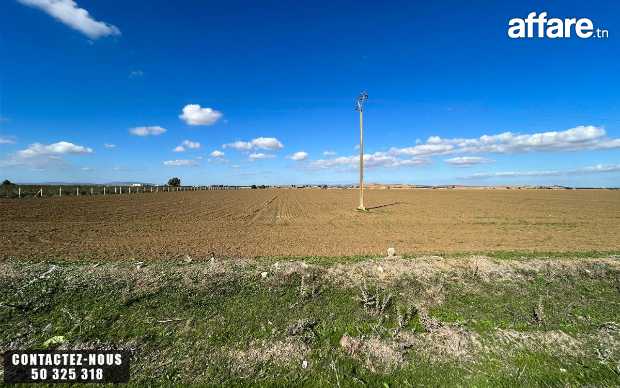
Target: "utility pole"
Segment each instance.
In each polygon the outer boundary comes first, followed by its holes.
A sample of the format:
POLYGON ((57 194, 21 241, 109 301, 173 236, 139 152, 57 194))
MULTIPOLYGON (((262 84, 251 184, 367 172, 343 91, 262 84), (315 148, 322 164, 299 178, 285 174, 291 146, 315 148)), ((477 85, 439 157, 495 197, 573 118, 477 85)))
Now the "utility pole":
POLYGON ((363 130, 363 114, 364 106, 368 98, 368 95, 366 91, 362 91, 359 95, 356 100, 356 105, 355 109, 359 112, 360 132, 360 144, 359 148, 360 152, 360 184, 359 182, 360 197, 359 195, 360 202, 358 210, 365 211, 366 209, 364 205, 363 185, 364 163, 364 153, 363 130))

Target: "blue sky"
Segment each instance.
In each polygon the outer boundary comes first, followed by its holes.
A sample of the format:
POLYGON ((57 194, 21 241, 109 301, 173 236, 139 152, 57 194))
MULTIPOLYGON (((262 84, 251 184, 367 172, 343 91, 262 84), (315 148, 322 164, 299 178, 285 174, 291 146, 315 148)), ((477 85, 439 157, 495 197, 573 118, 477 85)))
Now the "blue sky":
POLYGON ((620 30, 620 18, 615 1, 537 1, 491 2, 487 1, 397 2, 172 1, 8 0, 0 4, 0 161, 0 175, 17 182, 66 181, 86 182, 137 181, 162 183, 172 176, 180 176, 185 184, 252 184, 355 183, 357 176, 358 115, 353 109, 355 96, 364 88, 370 93, 365 115, 368 182, 434 184, 556 184, 586 186, 620 186, 620 52, 616 32, 620 30), (586 17, 609 32, 608 39, 510 39, 507 35, 508 20, 533 12, 547 11, 551 17, 586 17))

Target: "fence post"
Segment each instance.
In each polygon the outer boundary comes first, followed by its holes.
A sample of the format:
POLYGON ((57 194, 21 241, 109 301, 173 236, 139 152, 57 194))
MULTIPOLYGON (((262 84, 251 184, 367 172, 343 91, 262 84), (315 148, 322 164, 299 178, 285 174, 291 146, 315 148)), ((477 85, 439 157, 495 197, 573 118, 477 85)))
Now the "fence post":
POLYGON ((41 199, 43 196, 43 190, 41 187, 39 192, 40 194, 41 199))
POLYGON ((128 190, 128 194, 131 194, 131 187, 129 187, 128 190))
POLYGON ((79 187, 76 187, 76 196, 79 196, 79 187))
POLYGON ((62 197, 62 186, 60 186, 59 189, 59 197, 62 197))
POLYGON ((92 197, 93 194, 93 189, 91 186, 90 193, 92 197))
POLYGON ((21 198, 21 187, 18 187, 18 198, 21 198))
POLYGON ((103 190, 103 195, 106 195, 106 188, 104 185, 103 190))

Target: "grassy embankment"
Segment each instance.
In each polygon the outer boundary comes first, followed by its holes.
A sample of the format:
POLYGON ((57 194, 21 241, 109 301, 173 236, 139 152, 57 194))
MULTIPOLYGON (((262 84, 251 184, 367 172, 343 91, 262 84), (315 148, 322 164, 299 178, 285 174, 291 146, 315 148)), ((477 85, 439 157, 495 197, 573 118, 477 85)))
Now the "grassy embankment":
POLYGON ((476 256, 429 257, 384 259, 352 258, 343 259, 309 258, 304 260, 260 259, 253 261, 214 260, 131 262, 33 262, 10 260, 0 263, 0 350, 41 348, 50 337, 61 336, 67 341, 60 348, 121 348, 133 351, 132 384, 187 383, 341 386, 470 385, 582 385, 617 386, 620 382, 620 260, 618 254, 558 255, 525 258, 511 252, 492 257, 476 256))

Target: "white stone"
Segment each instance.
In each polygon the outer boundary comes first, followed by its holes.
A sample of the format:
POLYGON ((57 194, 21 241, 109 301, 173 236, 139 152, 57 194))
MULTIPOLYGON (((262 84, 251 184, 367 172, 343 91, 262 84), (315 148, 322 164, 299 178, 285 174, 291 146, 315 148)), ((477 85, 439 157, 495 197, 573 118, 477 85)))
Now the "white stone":
POLYGON ((395 249, 393 247, 389 247, 387 251, 388 257, 393 257, 395 254, 395 249))
POLYGON ((268 276, 268 272, 261 272, 261 276, 262 278, 266 278, 268 276))

